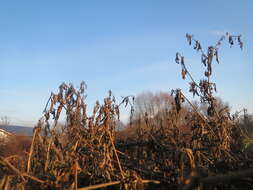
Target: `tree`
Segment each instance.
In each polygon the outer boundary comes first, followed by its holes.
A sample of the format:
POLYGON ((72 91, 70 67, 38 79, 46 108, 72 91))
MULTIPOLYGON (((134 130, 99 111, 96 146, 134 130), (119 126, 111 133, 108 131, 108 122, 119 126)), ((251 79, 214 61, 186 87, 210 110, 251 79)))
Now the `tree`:
POLYGON ((150 117, 148 118, 153 118, 158 114, 164 115, 171 107, 173 100, 172 95, 171 97, 169 93, 163 92, 153 93, 149 91, 148 92, 144 92, 138 95, 137 96, 135 100, 134 110, 134 115, 133 119, 143 118, 146 116, 150 117))
MULTIPOLYGON (((220 97, 215 97, 215 108, 218 113, 223 111, 230 112, 231 108, 228 102, 223 101, 220 97)), ((208 111, 207 113, 208 107, 208 103, 206 102, 202 102, 195 100, 193 101, 191 101, 191 103, 197 110, 199 112, 205 115, 206 116, 208 115, 208 111)), ((187 110, 192 111, 194 111, 191 105, 187 104, 186 105, 187 110)))
POLYGON ((8 117, 6 116, 2 116, 0 119, 0 125, 6 126, 10 125, 10 121, 8 117))

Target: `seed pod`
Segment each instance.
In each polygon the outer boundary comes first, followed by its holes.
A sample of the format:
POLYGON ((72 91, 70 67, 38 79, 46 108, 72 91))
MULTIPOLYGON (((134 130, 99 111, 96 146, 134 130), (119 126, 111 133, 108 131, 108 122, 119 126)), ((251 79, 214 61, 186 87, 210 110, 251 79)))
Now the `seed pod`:
POLYGON ((183 79, 185 79, 186 78, 187 70, 183 69, 182 68, 181 74, 183 79))
POLYGON ((218 51, 216 48, 215 52, 216 62, 219 64, 218 51))
POLYGON ((186 32, 186 37, 189 44, 191 46, 192 39, 192 35, 190 35, 187 33, 186 32))
POLYGON ((231 46, 235 43, 234 42, 232 36, 229 36, 229 42, 231 46))
POLYGON ((243 42, 241 42, 239 44, 242 51, 243 47, 243 42))
POLYGON ((176 53, 176 56, 175 61, 178 65, 180 60, 179 57, 179 53, 176 53))
POLYGON ((181 64, 184 65, 184 58, 185 57, 181 56, 181 64))

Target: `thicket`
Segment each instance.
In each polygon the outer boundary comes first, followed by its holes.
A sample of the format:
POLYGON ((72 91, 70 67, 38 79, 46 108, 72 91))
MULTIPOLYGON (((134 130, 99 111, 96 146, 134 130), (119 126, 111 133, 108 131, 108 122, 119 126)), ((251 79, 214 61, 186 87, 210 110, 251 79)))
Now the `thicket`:
POLYGON ((213 63, 215 59, 219 64, 218 49, 226 38, 231 46, 237 42, 242 49, 241 35, 235 36, 228 34, 224 36, 213 46, 209 46, 205 53, 199 41, 194 39, 192 35, 186 34, 188 42, 201 56, 201 62, 205 67, 203 78, 198 82, 194 80, 187 67, 183 56, 177 52, 175 62, 182 67, 182 78, 191 80, 189 90, 194 96, 198 96, 201 102, 206 104, 206 114, 200 112, 197 108, 183 93, 180 89, 172 90, 171 94, 173 98, 161 112, 156 112, 152 115, 147 112, 134 116, 134 97, 128 95, 118 104, 111 91, 102 104, 97 102, 91 115, 88 115, 85 99, 86 83, 81 83, 79 88, 75 88, 72 84, 61 84, 57 93, 52 93, 44 111, 44 115, 35 127, 30 149, 24 156, 13 156, 0 157, 0 189, 77 189, 81 190, 96 189, 218 189, 253 189, 252 177, 253 171, 253 153, 244 148, 244 141, 247 135, 243 127, 238 122, 238 116, 229 114, 229 109, 218 105, 215 96, 216 86, 211 80, 213 63), (125 132, 117 132, 116 128, 120 115, 120 106, 131 106, 131 122, 125 132), (62 114, 66 116, 66 121, 59 131, 58 121, 62 114), (186 101, 192 109, 185 109, 184 105, 186 101), (132 134, 122 139, 126 136, 130 130, 132 134))

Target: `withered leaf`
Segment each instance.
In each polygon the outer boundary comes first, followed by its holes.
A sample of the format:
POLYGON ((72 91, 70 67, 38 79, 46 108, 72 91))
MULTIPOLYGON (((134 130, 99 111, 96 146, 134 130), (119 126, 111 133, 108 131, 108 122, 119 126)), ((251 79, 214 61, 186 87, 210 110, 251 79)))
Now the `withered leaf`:
POLYGON ((234 42, 232 36, 229 36, 229 42, 231 46, 235 43, 234 42))
POLYGON ((205 67, 206 65, 206 59, 207 61, 206 55, 202 54, 201 57, 201 61, 204 65, 205 67))
POLYGON ((215 51, 216 62, 219 63, 218 52, 217 48, 215 51))
POLYGON ((205 71, 205 76, 208 77, 210 76, 210 73, 207 71, 205 71))
POLYGON ((217 92, 216 85, 214 82, 213 85, 215 92, 217 92))
POLYGON ((186 78, 187 70, 183 69, 182 68, 181 74, 183 79, 185 79, 186 78))
POLYGON ((195 43, 194 49, 198 51, 201 49, 201 46, 198 40, 196 40, 195 43))
POLYGON ((185 57, 181 56, 181 64, 184 65, 184 58, 185 57))
POLYGON ((243 42, 240 42, 239 44, 241 49, 243 49, 243 42))
POLYGON ((192 35, 191 35, 187 33, 186 32, 186 37, 189 44, 190 46, 192 42, 192 35))
POLYGON ((176 53, 176 56, 175 61, 178 65, 180 60, 179 57, 179 53, 176 53))

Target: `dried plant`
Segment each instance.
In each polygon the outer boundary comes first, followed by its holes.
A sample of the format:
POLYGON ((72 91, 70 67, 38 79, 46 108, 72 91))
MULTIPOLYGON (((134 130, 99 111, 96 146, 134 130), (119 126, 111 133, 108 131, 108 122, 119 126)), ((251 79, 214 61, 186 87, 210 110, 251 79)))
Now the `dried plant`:
POLYGON ((186 66, 184 57, 177 52, 175 61, 182 66, 182 79, 190 78, 190 91, 194 96, 198 96, 201 102, 207 103, 207 115, 200 112, 183 93, 180 89, 173 90, 171 95, 174 99, 168 109, 164 109, 161 117, 161 112, 153 112, 152 116, 147 112, 133 118, 134 96, 123 97, 122 101, 118 103, 110 90, 103 103, 97 102, 91 114, 87 113, 86 96, 86 86, 83 81, 77 89, 71 84, 61 84, 57 93, 52 92, 44 110, 44 115, 35 127, 30 149, 24 156, 14 155, 0 156, 0 189, 57 189, 80 190, 113 188, 118 189, 176 189, 235 189, 240 188, 249 189, 253 188, 252 169, 241 171, 243 169, 247 169, 253 166, 253 153, 244 150, 242 146, 244 135, 244 130, 240 128, 234 117, 230 117, 229 109, 222 107, 218 107, 214 94, 217 86, 210 80, 213 73, 213 60, 219 63, 218 51, 223 41, 227 38, 230 45, 234 45, 236 39, 242 49, 241 35, 235 36, 228 34, 220 39, 214 46, 209 46, 205 54, 200 42, 187 33, 186 37, 188 42, 196 51, 201 53, 201 63, 205 65, 204 77, 197 83, 193 78, 186 66), (131 121, 127 129, 121 132, 115 131, 120 115, 120 106, 127 106, 131 106, 131 121), (65 124, 60 124, 61 117, 65 117, 65 124), (192 109, 187 109, 186 104, 190 105, 192 109))

